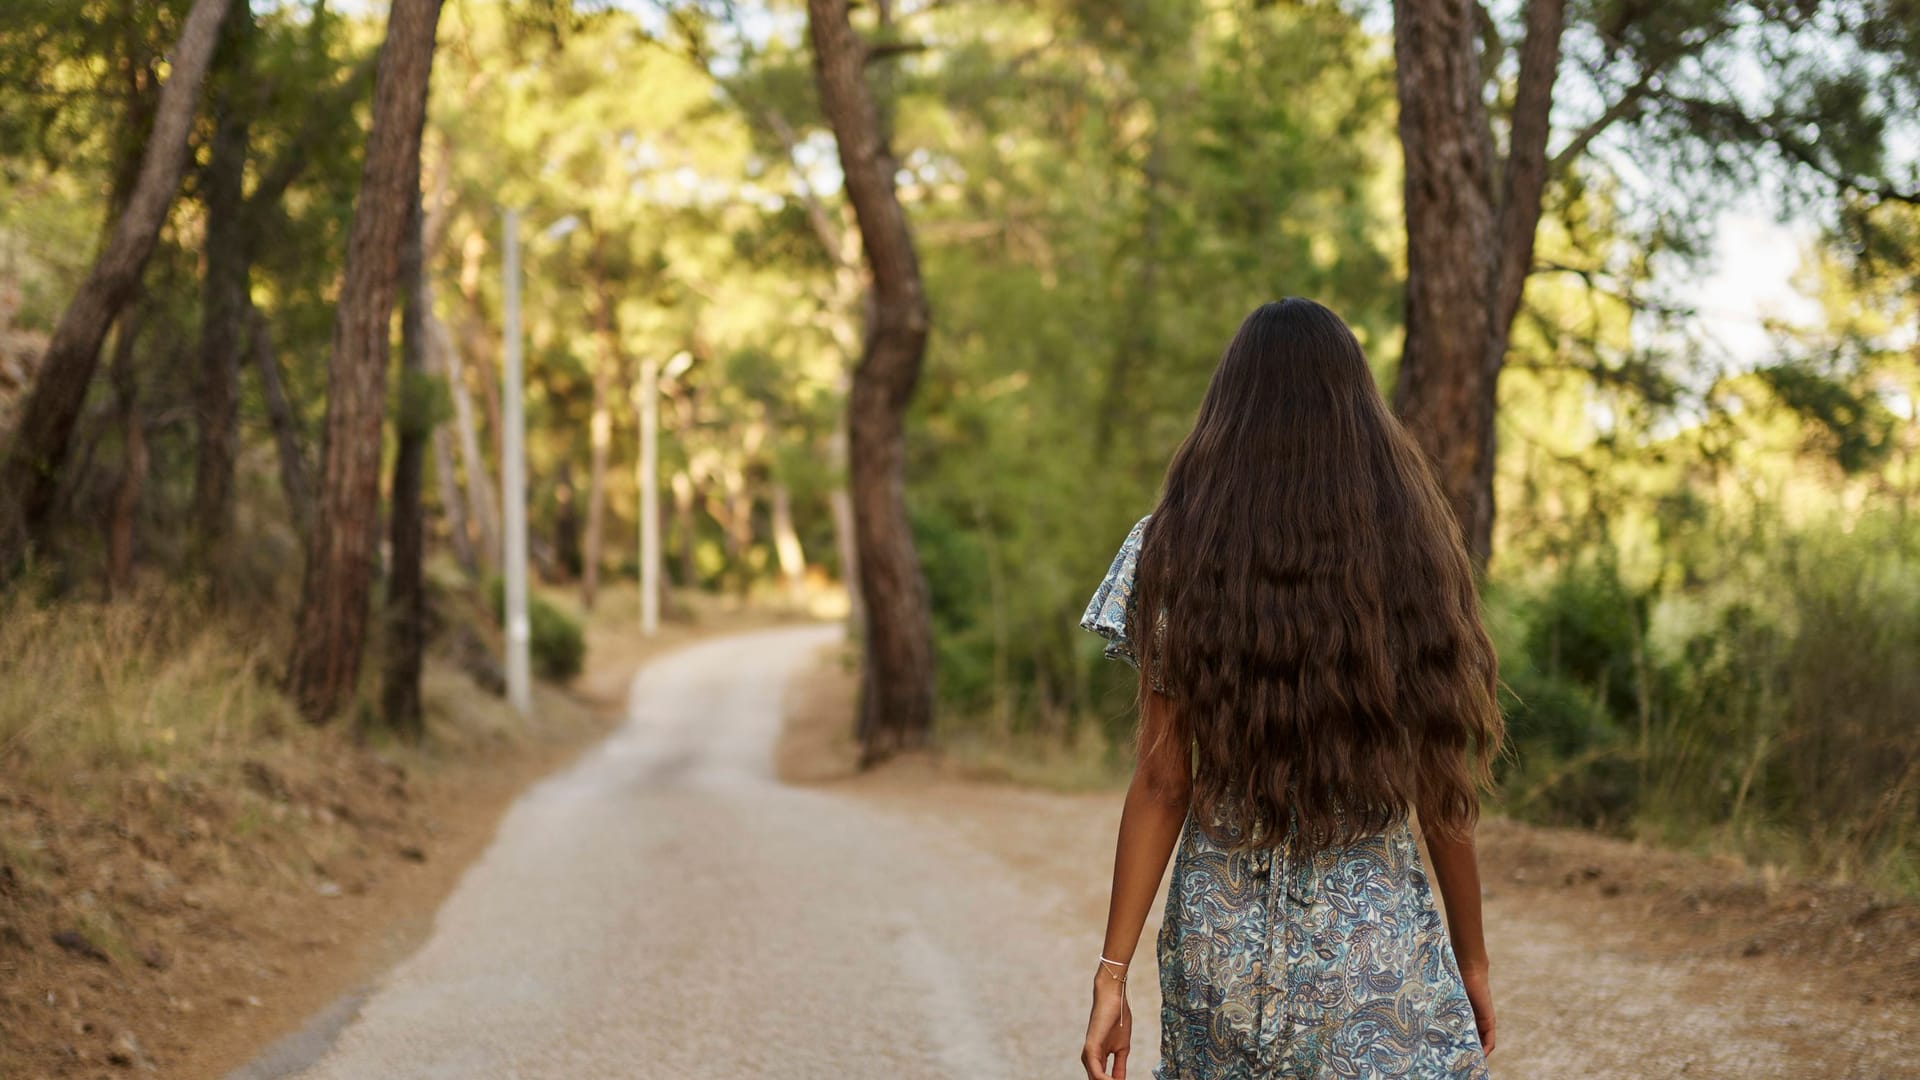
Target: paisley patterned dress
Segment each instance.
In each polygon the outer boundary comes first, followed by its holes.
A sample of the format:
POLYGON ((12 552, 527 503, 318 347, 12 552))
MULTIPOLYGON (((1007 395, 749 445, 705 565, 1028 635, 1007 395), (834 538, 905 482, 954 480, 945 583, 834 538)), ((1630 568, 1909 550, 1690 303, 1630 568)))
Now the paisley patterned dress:
MULTIPOLYGON (((1405 822, 1344 848, 1301 859, 1285 844, 1271 848, 1216 843, 1189 817, 1178 845, 1157 949, 1162 991, 1162 1061, 1154 1073, 1159 1080, 1484 1080, 1488 1076, 1471 1009, 1410 828, 1405 822)), ((1130 531, 1080 624, 1107 639, 1106 656, 1139 665, 1130 636, 1133 582, 1145 518, 1130 531)))

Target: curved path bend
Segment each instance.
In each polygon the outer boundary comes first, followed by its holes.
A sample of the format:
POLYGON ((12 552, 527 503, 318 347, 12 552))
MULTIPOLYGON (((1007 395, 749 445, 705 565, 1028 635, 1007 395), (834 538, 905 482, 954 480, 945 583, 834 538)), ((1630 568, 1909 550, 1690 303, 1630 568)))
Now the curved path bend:
MULTIPOLYGON (((657 659, 636 677, 624 727, 577 765, 534 788, 507 814, 492 845, 448 898, 425 945, 362 1000, 343 1001, 302 1037, 229 1080, 299 1076, 309 1080, 760 1080, 1031 1080, 1079 1077, 1076 1060, 1103 911, 1119 799, 1110 794, 1074 796, 965 783, 898 770, 829 788, 779 784, 771 766, 788 682, 837 640, 837 627, 802 627, 731 636, 657 659)), ((1688 959, 1636 946, 1618 911, 1494 882, 1487 903, 1502 1043, 1491 1064, 1501 1080, 1695 1080, 1895 1080, 1920 1076, 1911 1040, 1920 1018, 1900 1002, 1841 1000, 1791 972, 1766 974, 1737 959, 1688 959)), ((1150 923, 1132 996, 1137 1026, 1130 1076, 1144 1080, 1159 1055, 1150 923)))
POLYGON ((843 793, 780 785, 771 768, 786 684, 839 637, 837 626, 763 631, 695 645, 650 664, 636 678, 624 727, 577 765, 535 787, 504 818, 495 841, 448 898, 426 943, 368 996, 303 1080, 682 1078, 1002 1078, 1058 1075, 1073 1064, 1084 1016, 1088 948, 1097 948, 1098 927, 1079 926, 1075 936, 1057 898, 1031 894, 1002 862, 843 793))

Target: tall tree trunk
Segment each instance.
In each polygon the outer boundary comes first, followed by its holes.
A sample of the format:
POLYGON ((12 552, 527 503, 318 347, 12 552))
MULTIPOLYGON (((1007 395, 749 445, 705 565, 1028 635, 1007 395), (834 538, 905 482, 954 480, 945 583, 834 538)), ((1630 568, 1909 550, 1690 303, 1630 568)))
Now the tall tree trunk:
MULTIPOLYGON (((250 115, 242 97, 255 91, 251 54, 256 31, 250 4, 241 4, 227 22, 215 106, 216 127, 202 195, 207 214, 199 381, 196 386, 196 415, 199 431, 193 511, 198 534, 198 554, 203 568, 218 568, 232 528, 241 352, 248 351, 259 373, 279 451, 282 483, 295 526, 304 541, 309 534, 313 509, 308 469, 265 320, 251 303, 250 276, 263 226, 309 163, 306 147, 351 110, 363 94, 375 65, 372 57, 358 63, 345 79, 308 101, 302 127, 275 160, 255 163, 258 177, 253 193, 243 196, 250 146, 250 115)), ((209 578, 217 594, 222 576, 215 572, 209 578)))
MULTIPOLYGON (((830 293, 824 305, 826 330, 851 365, 863 351, 862 336, 851 314, 867 291, 863 286, 858 247, 852 242, 853 230, 841 228, 807 181, 807 171, 796 158, 798 140, 791 126, 778 111, 769 109, 763 115, 786 152, 809 222, 825 254, 834 267, 830 293)), ((841 577, 849 601, 848 629, 856 639, 865 639, 865 621, 858 574, 858 558, 848 474, 848 448, 847 419, 843 410, 828 447, 829 464, 836 478, 829 499, 841 577)), ((843 367, 834 387, 844 401, 848 396, 848 371, 843 367)))
POLYGON ((419 193, 421 133, 441 0, 394 0, 377 70, 372 120, 334 327, 317 528, 311 534, 287 686, 303 714, 315 723, 331 718, 354 692, 362 655, 377 534, 380 454, 391 315, 400 254, 419 193))
POLYGON ((1430 457, 1477 566, 1484 568, 1491 554, 1497 386, 1532 251, 1546 172, 1545 146, 1564 15, 1564 0, 1529 0, 1504 183, 1496 188, 1496 156, 1482 93, 1484 71, 1477 51, 1476 0, 1396 0, 1394 7, 1400 135, 1405 156, 1405 209, 1408 245, 1405 346, 1393 398, 1397 412, 1430 457))
POLYGON ((565 580, 578 572, 581 549, 581 524, 579 518, 577 492, 571 478, 571 462, 564 457, 556 464, 553 490, 555 506, 553 517, 553 536, 548 576, 550 580, 565 580))
POLYGON ((612 405, 616 383, 626 365, 616 302, 603 268, 596 258, 595 309, 596 334, 600 342, 600 354, 593 369, 590 430, 591 452, 582 576, 582 601, 585 608, 592 610, 598 589, 603 553, 606 492, 605 487, 612 433, 612 405))
POLYGON ((260 311, 248 304, 249 351, 253 359, 277 447, 283 493, 296 531, 304 543, 311 536, 314 509, 313 484, 297 417, 287 394, 267 321, 260 311))
POLYGON ((1490 310, 1485 293, 1488 280, 1485 256, 1494 238, 1493 164, 1476 50, 1475 0, 1396 0, 1394 8, 1400 134, 1405 160, 1404 195, 1409 264, 1405 314, 1405 344, 1394 395, 1395 410, 1430 456, 1476 561, 1484 562, 1488 541, 1482 538, 1483 523, 1491 521, 1490 493, 1477 486, 1483 460, 1491 455, 1492 419, 1484 360, 1490 310))
POLYGON ((200 565, 214 584, 225 579, 218 572, 233 522, 233 489, 236 457, 239 362, 248 302, 250 242, 243 186, 249 148, 249 116, 240 99, 246 87, 253 18, 248 4, 243 0, 227 19, 214 99, 215 129, 201 193, 206 215, 204 251, 205 264, 196 405, 199 440, 193 502, 200 565))
POLYGON ((133 293, 177 192, 188 155, 188 139, 198 99, 230 0, 194 0, 170 59, 170 74, 161 92, 139 173, 105 247, 56 326, 0 468, 0 583, 12 576, 33 541, 42 535, 53 500, 58 475, 108 330, 133 293))
MULTIPOLYGON (((454 391, 448 372, 449 339, 435 312, 435 293, 426 260, 438 248, 444 236, 447 221, 451 154, 443 139, 430 195, 423 194, 421 232, 421 267, 413 277, 419 296, 417 312, 420 356, 424 376, 441 381, 450 394, 454 391), (426 210, 429 201, 435 209, 426 210)), ((442 512, 445 517, 449 541, 457 563, 470 578, 480 573, 470 525, 455 466, 451 432, 435 417, 431 425, 431 447, 442 512)))
POLYGON ((123 460, 121 477, 115 491, 109 531, 108 587, 114 595, 122 595, 132 584, 135 532, 139 506, 149 466, 149 456, 145 428, 138 406, 138 381, 134 358, 141 325, 141 313, 137 302, 129 305, 120 317, 110 367, 116 407, 123 434, 123 460))
POLYGON ((844 415, 831 438, 829 456, 836 478, 829 497, 842 582, 848 598, 848 628, 856 638, 864 639, 866 619, 860 586, 858 549, 850 485, 848 481, 848 436, 844 415))
POLYGON ((724 521, 725 551, 734 575, 742 581, 745 577, 745 561, 752 542, 752 516, 753 500, 748 490, 744 468, 730 465, 724 472, 722 479, 723 496, 720 516, 724 521))
POLYGON ((489 570, 497 572, 501 565, 500 544, 500 527, 490 472, 481 449, 477 424, 461 353, 445 323, 430 309, 425 313, 435 356, 440 360, 453 406, 454 422, 460 461, 466 484, 467 503, 475 531, 474 539, 480 549, 479 562, 489 570))
POLYGON ((847 194, 859 225, 870 278, 871 302, 860 362, 854 370, 848 410, 851 481, 861 590, 867 621, 859 726, 864 763, 873 764, 903 749, 924 745, 931 736, 934 692, 932 633, 927 588, 913 543, 904 497, 904 415, 919 377, 931 320, 908 224, 893 183, 896 166, 864 75, 868 52, 850 25, 847 0, 808 0, 809 23, 822 108, 835 133, 847 194))
POLYGON ((779 565, 785 581, 788 601, 796 606, 803 601, 805 593, 805 559, 804 550, 793 522, 791 492, 785 484, 777 483, 772 486, 770 504, 770 528, 779 565))
POLYGON ((499 375, 492 365, 488 351, 492 342, 479 291, 484 257, 487 250, 485 234, 477 228, 470 233, 462 249, 462 267, 459 283, 464 303, 459 325, 463 354, 478 388, 487 418, 487 430, 497 448, 504 430, 499 375))
MULTIPOLYGON (((447 517, 447 533, 453 544, 453 556, 469 577, 477 577, 483 562, 475 546, 486 548, 486 566, 499 562, 499 530, 493 518, 493 489, 472 422, 472 405, 459 355, 435 305, 432 277, 423 273, 420 277, 420 317, 426 336, 426 366, 443 380, 451 397, 458 445, 443 424, 434 429, 434 474, 440 483, 440 501, 447 517), (463 498, 455 465, 455 447, 467 465, 468 494, 463 498)), ((434 208, 419 227, 422 255, 439 250, 447 223, 447 185, 451 179, 451 150, 443 137, 440 143, 440 164, 434 173, 434 208)), ((463 265, 460 275, 467 276, 468 266, 463 265)), ((470 269, 478 270, 478 260, 470 269)))
POLYGON ((678 586, 683 589, 693 589, 699 583, 696 556, 697 525, 695 518, 696 493, 692 479, 686 469, 674 472, 670 480, 674 508, 676 541, 679 565, 678 586))
MULTIPOLYGON (((426 263, 443 241, 450 208, 451 150, 443 137, 431 184, 423 184, 422 220, 420 230, 421 266, 413 278, 420 297, 417 311, 421 370, 430 385, 436 379, 451 392, 453 387, 447 383, 447 337, 435 314, 435 293, 426 263)), ((441 509, 454 559, 469 578, 477 577, 479 570, 465 504, 458 481, 451 433, 436 413, 431 420, 430 443, 441 509)))
POLYGON ((426 394, 426 309, 430 301, 424 262, 424 211, 416 194, 411 228, 403 249, 400 274, 407 290, 402 315, 399 407, 396 416, 397 439, 390 498, 390 570, 387 583, 385 656, 382 713, 385 723, 404 738, 415 742, 425 733, 420 683, 427 632, 423 572, 424 536, 423 471, 426 446, 433 422, 426 394))
MULTIPOLYGON (((451 435, 444 425, 436 425, 431 438, 435 476, 443 513, 446 519, 449 542, 457 563, 470 578, 477 575, 479 569, 463 498, 459 485, 451 435)), ((431 370, 445 377, 436 364, 431 370)))

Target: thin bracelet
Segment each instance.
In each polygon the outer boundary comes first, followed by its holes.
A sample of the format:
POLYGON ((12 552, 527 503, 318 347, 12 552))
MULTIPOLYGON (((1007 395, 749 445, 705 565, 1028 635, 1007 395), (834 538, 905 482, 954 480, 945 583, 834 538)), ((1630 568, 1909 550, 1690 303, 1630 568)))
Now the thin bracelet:
POLYGON ((1099 958, 1101 963, 1111 965, 1126 970, 1129 964, 1113 961, 1107 958, 1102 954, 1099 958))

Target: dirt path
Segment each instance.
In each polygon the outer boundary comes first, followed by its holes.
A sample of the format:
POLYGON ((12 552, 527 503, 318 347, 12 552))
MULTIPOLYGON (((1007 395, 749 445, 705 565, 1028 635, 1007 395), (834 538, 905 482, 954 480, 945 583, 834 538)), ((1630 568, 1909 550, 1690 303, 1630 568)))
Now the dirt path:
MULTIPOLYGON (((1883 1080, 1920 1077, 1920 1019, 1911 1002, 1863 1003, 1855 992, 1839 998, 1824 971, 1796 978, 1738 960, 1700 959, 1649 949, 1627 925, 1632 914, 1613 915, 1581 898, 1558 898, 1491 879, 1485 899, 1501 1038, 1491 1069, 1500 1080, 1711 1078, 1799 1078, 1883 1080)), ((837 784, 949 843, 991 853, 1011 868, 1040 911, 1058 917, 1059 932, 1079 942, 1075 975, 1100 942, 1118 801, 1110 796, 1070 796, 956 782, 929 775, 888 777, 837 784)), ((1137 1018, 1158 1008, 1158 990, 1144 977, 1135 981, 1132 999, 1137 1018)), ((1158 1058, 1144 1038, 1135 1048, 1150 1063, 1158 1058)), ((1013 1072, 1007 1076, 1073 1075, 1069 1072, 1013 1072)), ((1152 956, 1148 937, 1139 958, 1152 956)))
POLYGON ((838 634, 834 628, 773 630, 690 647, 647 668, 636 682, 630 721, 613 739, 573 768, 533 789, 503 820, 498 836, 443 907, 428 943, 388 976, 304 1077, 811 1078, 1019 1077, 1055 1074, 1072 1059, 1073 1029, 1080 1021, 1084 942, 1058 932, 1064 922, 1036 912, 1024 881, 1003 861, 848 795, 786 786, 773 779, 772 758, 786 680, 838 634))
MULTIPOLYGON (((630 719, 606 746, 524 797, 443 908, 427 945, 392 972, 302 1075, 313 1080, 362 1077, 987 1078, 1073 1077, 1092 958, 1098 949, 1117 798, 1049 794, 954 779, 937 768, 909 766, 868 777, 793 787, 774 778, 784 686, 836 636, 830 628, 763 631, 692 647, 650 666, 635 683, 630 719)), ((1796 982, 1783 966, 1679 956, 1648 948, 1630 910, 1607 909, 1584 894, 1509 885, 1501 863, 1488 891, 1503 1039, 1494 1074, 1506 1078, 1808 1077, 1889 1080, 1920 1075, 1910 1063, 1920 1030, 1910 1000, 1873 1004, 1834 995, 1825 975, 1796 982)), ((1134 981, 1139 1078, 1157 1061, 1157 993, 1150 977, 1134 981)))

